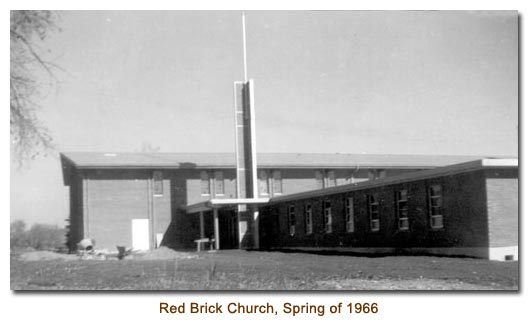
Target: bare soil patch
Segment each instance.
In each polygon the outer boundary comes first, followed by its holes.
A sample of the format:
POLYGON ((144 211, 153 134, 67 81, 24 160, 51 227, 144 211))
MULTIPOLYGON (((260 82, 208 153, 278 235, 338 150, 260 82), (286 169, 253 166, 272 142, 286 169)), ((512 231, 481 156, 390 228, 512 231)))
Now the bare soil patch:
POLYGON ((50 251, 29 251, 21 254, 20 253, 19 259, 22 261, 37 261, 58 260, 77 260, 78 258, 74 255, 63 254, 50 251))
POLYGON ((181 252, 170 249, 166 247, 160 247, 160 248, 147 252, 140 254, 136 254, 132 257, 145 260, 160 260, 181 259, 197 259, 200 257, 198 254, 191 252, 181 252))

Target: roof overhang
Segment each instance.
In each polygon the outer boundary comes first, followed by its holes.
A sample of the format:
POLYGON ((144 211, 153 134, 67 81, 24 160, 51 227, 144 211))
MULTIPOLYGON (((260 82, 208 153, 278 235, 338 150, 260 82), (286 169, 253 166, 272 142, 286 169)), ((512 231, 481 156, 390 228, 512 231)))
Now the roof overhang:
POLYGON ((482 159, 481 166, 484 167, 498 167, 496 168, 505 167, 518 167, 518 159, 512 158, 485 158, 487 159, 482 159))
POLYGON ((252 205, 265 204, 269 202, 270 198, 250 198, 246 199, 213 199, 206 201, 194 204, 183 206, 182 209, 189 213, 197 213, 202 212, 209 211, 213 209, 218 208, 230 207, 238 205, 252 205))

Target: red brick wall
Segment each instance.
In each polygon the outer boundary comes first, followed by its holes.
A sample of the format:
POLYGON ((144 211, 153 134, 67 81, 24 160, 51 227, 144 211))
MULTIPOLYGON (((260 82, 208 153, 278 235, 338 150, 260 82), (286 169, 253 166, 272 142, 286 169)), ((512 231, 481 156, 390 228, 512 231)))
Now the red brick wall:
POLYGON ((303 169, 297 170, 281 170, 282 180, 282 184, 283 194, 289 194, 296 193, 304 191, 316 189, 315 170, 303 169))
POLYGON ((171 219, 171 176, 170 178, 171 172, 167 170, 162 170, 163 183, 163 194, 159 196, 153 196, 153 210, 154 224, 153 228, 155 234, 160 233, 164 234, 168 227, 170 223, 171 219))
POLYGON ((264 240, 271 243, 264 243, 263 247, 299 247, 308 246, 331 247, 449 247, 453 246, 468 247, 488 246, 487 231, 485 185, 482 171, 434 179, 417 181, 401 184, 360 190, 352 192, 277 204, 263 208, 261 225, 271 228, 274 224, 279 233, 271 237, 272 230, 262 230, 264 240), (438 230, 430 228, 427 198, 427 185, 439 182, 443 187, 444 215, 444 228, 438 230), (394 192, 405 187, 409 192, 409 218, 410 228, 407 232, 398 230, 396 218, 394 192), (380 230, 376 232, 370 231, 366 198, 366 194, 376 194, 380 204, 380 230), (354 198, 355 220, 355 232, 347 233, 345 227, 345 198, 350 196, 354 198), (324 219, 322 205, 323 200, 331 200, 332 206, 333 233, 327 234, 324 230, 324 219), (304 208, 305 202, 311 202, 313 209, 313 234, 305 235, 304 208), (296 234, 290 237, 288 229, 287 207, 294 204, 296 211, 296 234), (279 212, 276 217, 273 212, 279 212))
MULTIPOLYGON (((132 239, 131 228, 132 219, 149 219, 148 182, 152 177, 153 170, 94 170, 86 172, 88 178, 86 196, 82 196, 82 175, 77 177, 72 184, 71 190, 72 194, 78 194, 79 204, 76 209, 72 208, 72 229, 79 231, 78 237, 72 237, 72 242, 76 243, 83 237, 89 236, 95 239, 97 247, 102 248, 115 249, 116 245, 131 246, 132 239), (82 235, 83 225, 83 198, 87 199, 88 221, 89 235, 82 235)), ((157 233, 165 234, 173 217, 176 213, 176 209, 187 203, 188 194, 186 186, 187 176, 194 170, 182 170, 178 171, 162 170, 163 182, 163 194, 159 196, 152 196, 153 224, 154 240, 157 233)), ((192 229, 196 223, 191 225, 179 226, 186 230, 192 229)), ((192 223, 194 219, 189 219, 188 223, 192 223)))
MULTIPOLYGON (((83 207, 88 208, 90 236, 96 239, 97 245, 114 248, 117 244, 131 246, 131 218, 148 218, 149 203, 148 198, 148 179, 152 178, 153 169, 136 170, 128 170, 111 169, 107 170, 72 170, 70 193, 70 210, 71 240, 73 246, 84 237, 83 230, 83 207), (83 174, 88 174, 88 190, 83 190, 83 174)), ((189 215, 179 209, 183 206, 208 200, 211 196, 201 196, 201 188, 200 169, 188 168, 175 170, 162 170, 163 182, 163 196, 152 198, 154 233, 165 233, 164 243, 177 247, 193 247, 193 242, 199 235, 199 222, 197 213, 189 215)), ((281 169, 283 194, 313 190, 316 186, 314 169, 281 169)), ((335 171, 338 184, 349 183, 352 174, 355 182, 366 179, 368 175, 368 169, 339 169, 335 171)), ((222 170, 224 178, 224 198, 236 198, 236 182, 234 169, 222 170)), ((354 241, 351 237, 338 238, 334 235, 323 235, 317 238, 317 242, 339 243, 354 241)), ((338 230, 342 224, 336 215, 334 223, 338 230)), ((315 210, 318 205, 314 206, 314 222, 321 217, 315 210)), ((392 170, 386 174, 391 175, 398 171, 392 170)), ((212 178, 215 170, 208 170, 212 178)), ((209 219, 207 229, 209 230, 209 219)))
POLYGON ((196 234, 199 234, 199 225, 198 214, 191 215, 187 214, 179 208, 188 204, 204 201, 209 197, 201 197, 200 180, 200 171, 192 169, 184 169, 182 170, 170 170, 164 171, 164 177, 167 176, 169 183, 170 196, 166 197, 170 200, 170 206, 165 207, 164 211, 155 212, 157 216, 164 219, 170 219, 170 223, 164 231, 165 235, 162 244, 176 248, 184 248, 192 246, 192 241, 196 238, 196 234))
POLYGON ((517 246, 518 244, 519 211, 518 206, 518 170, 489 170, 486 175, 486 182, 488 210, 490 247, 517 246))
POLYGON ((132 219, 149 219, 148 213, 147 172, 90 172, 88 175, 87 191, 88 223, 88 237, 95 239, 97 248, 105 248, 115 250, 118 245, 130 247, 132 244, 132 219))

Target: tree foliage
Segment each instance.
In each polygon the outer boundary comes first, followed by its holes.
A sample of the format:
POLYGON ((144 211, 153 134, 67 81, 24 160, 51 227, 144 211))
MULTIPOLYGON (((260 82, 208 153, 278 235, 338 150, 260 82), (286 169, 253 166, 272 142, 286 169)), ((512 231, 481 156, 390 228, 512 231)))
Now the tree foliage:
POLYGON ((39 154, 53 149, 52 138, 48 129, 37 117, 37 111, 39 104, 36 100, 39 96, 42 83, 38 81, 38 74, 43 72, 50 79, 55 79, 54 70, 59 68, 51 62, 44 59, 43 51, 37 44, 45 39, 50 33, 59 30, 56 25, 57 15, 51 11, 11 11, 10 32, 10 124, 12 157, 21 165, 35 157, 39 154))
POLYGON ((26 233, 26 225, 24 221, 20 220, 16 220, 10 224, 10 247, 13 248, 18 248, 27 247, 27 241, 25 231, 26 233))
POLYGON ((45 249, 56 249, 64 246, 65 235, 66 231, 54 225, 42 224, 33 224, 30 229, 26 229, 26 224, 21 220, 16 220, 10 224, 10 245, 11 249, 18 248, 33 248, 38 250, 45 249))

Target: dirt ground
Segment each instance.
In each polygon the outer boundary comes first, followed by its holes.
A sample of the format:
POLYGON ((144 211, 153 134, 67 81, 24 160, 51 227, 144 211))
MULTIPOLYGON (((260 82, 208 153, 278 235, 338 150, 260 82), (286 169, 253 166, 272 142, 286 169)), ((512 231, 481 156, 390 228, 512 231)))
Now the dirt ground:
POLYGON ((66 255, 49 252, 11 253, 11 290, 18 290, 518 290, 519 277, 518 262, 499 262, 476 259, 415 256, 361 257, 353 256, 329 256, 301 253, 262 252, 233 250, 214 252, 178 252, 164 248, 143 254, 135 254, 123 260, 113 258, 106 260, 80 260, 76 255, 66 255))

